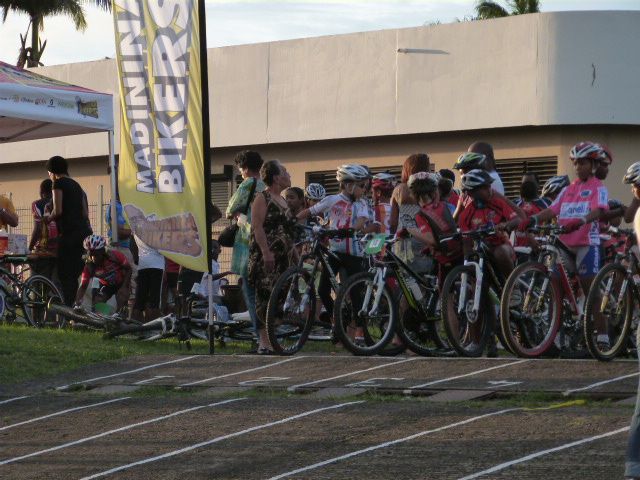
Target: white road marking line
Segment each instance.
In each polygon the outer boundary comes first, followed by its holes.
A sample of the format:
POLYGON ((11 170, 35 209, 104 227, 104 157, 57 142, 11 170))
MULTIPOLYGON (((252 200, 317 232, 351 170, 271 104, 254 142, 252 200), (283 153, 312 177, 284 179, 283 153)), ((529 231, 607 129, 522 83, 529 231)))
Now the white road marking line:
POLYGON ((244 370, 221 375, 205 379, 192 382, 184 383, 179 386, 191 386, 223 378, 239 375, 246 373, 250 373, 275 366, 299 359, 308 358, 304 356, 297 356, 265 365, 244 370))
POLYGON ((19 400, 27 398, 29 398, 29 396, 22 396, 18 397, 15 397, 0 401, 0 405, 1 405, 13 402, 19 400))
POLYGON ((545 455, 570 448, 604 438, 616 435, 628 431, 630 427, 625 427, 602 434, 583 439, 562 445, 549 449, 533 453, 517 459, 497 465, 488 469, 463 477, 457 480, 472 480, 488 474, 503 470, 514 465, 522 463, 545 455))
POLYGON ((301 387, 312 385, 350 376, 374 370, 413 361, 417 360, 417 357, 410 358, 394 362, 387 363, 383 365, 380 365, 361 370, 351 372, 331 377, 313 381, 301 384, 290 386, 287 390, 292 392, 301 387))
POLYGON ((150 383, 157 380, 167 378, 174 378, 174 376, 170 375, 158 375, 151 378, 137 382, 134 383, 134 385, 141 385, 145 384, 150 383))
POLYGON ((295 420, 322 412, 362 403, 364 401, 353 401, 316 409, 305 412, 279 420, 255 426, 236 432, 218 437, 159 455, 134 462, 82 478, 81 480, 89 480, 102 477, 137 466, 146 464, 179 455, 203 447, 218 443, 224 440, 236 437, 259 430, 286 423, 295 420))
POLYGON ((422 384, 413 386, 406 389, 403 393, 411 393, 412 390, 442 383, 479 374, 494 370, 516 365, 531 361, 532 360, 526 359, 517 361, 495 366, 471 372, 464 374, 446 378, 437 380, 422 384))
POLYGON ((81 381, 75 382, 62 386, 56 387, 56 390, 63 390, 73 385, 88 383, 109 378, 130 374, 161 366, 180 362, 184 361, 198 357, 196 354, 192 356, 184 357, 174 360, 168 361, 146 366, 131 370, 114 374, 103 376, 81 381))
POLYGON ((523 410, 520 408, 510 408, 470 418, 457 422, 432 429, 423 431, 409 436, 386 442, 375 445, 339 456, 294 470, 280 474, 276 476, 269 478, 269 480, 277 480, 295 475, 347 459, 359 455, 405 442, 427 435, 467 424, 486 418, 499 415, 510 412, 523 410))
POLYGON ((198 406, 182 410, 166 415, 135 423, 80 439, 20 456, 7 459, 0 461, 0 465, 4 465, 28 458, 59 450, 80 444, 137 427, 149 424, 199 410, 204 408, 216 406, 247 399, 243 397, 198 406))
POLYGON ((109 404, 132 398, 130 397, 122 397, 120 398, 114 399, 97 403, 76 407, 59 411, 53 413, 12 424, 2 427, 0 427, 0 431, 8 430, 8 429, 23 425, 32 423, 49 418, 77 411, 109 404))
POLYGON ((570 395, 571 393, 583 391, 592 389, 597 387, 603 385, 639 375, 640 372, 636 372, 631 374, 630 374, 599 382, 583 387, 575 389, 570 389, 563 392, 563 395, 566 396, 570 395))

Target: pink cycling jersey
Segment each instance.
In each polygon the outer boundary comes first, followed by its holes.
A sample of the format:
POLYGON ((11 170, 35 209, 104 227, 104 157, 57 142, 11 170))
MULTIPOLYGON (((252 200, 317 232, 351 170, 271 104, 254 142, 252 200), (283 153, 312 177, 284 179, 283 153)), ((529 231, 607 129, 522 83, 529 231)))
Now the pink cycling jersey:
MULTIPOLYGON (((608 210, 608 191, 601 181, 595 177, 591 177, 587 181, 575 180, 559 194, 555 201, 549 207, 558 218, 558 224, 562 226, 568 224, 571 220, 584 218, 591 212, 596 209, 608 210)), ((593 222, 584 225, 574 232, 562 235, 561 239, 567 246, 572 247, 599 245, 600 243, 598 222, 593 222)))
MULTIPOLYGON (((343 194, 328 195, 321 201, 308 209, 313 216, 325 212, 325 216, 329 221, 329 225, 331 229, 346 229, 354 227, 359 219, 364 217, 368 221, 372 220, 369 215, 369 209, 366 201, 362 199, 352 202, 350 198, 343 194)), ((345 239, 337 238, 331 240, 331 251, 342 253, 361 257, 363 253, 361 244, 353 238, 347 238, 345 239)))

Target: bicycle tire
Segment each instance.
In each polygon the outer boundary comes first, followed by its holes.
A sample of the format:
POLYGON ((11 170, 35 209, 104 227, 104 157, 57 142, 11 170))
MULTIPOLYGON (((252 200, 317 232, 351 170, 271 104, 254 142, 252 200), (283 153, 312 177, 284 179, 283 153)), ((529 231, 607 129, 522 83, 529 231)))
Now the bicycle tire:
POLYGON ((462 274, 467 273, 467 286, 476 284, 475 270, 473 266, 460 265, 452 269, 446 277, 443 284, 441 300, 442 301, 441 314, 450 345, 459 355, 467 357, 478 357, 482 355, 489 336, 489 326, 482 311, 486 308, 487 299, 485 293, 486 288, 483 288, 481 297, 482 303, 474 319, 469 318, 469 306, 473 299, 474 292, 473 288, 467 290, 466 305, 460 317, 457 315, 460 287, 463 279, 459 278, 462 274), (480 326, 474 328, 476 324, 480 326), (468 281, 471 277, 472 282, 468 281))
MULTIPOLYGON (((584 332, 585 342, 590 354, 595 358, 601 361, 609 361, 616 357, 627 345, 628 333, 631 326, 632 312, 634 303, 630 278, 624 293, 625 305, 620 313, 614 312, 617 318, 612 322, 608 318, 607 331, 610 341, 610 348, 604 351, 598 346, 596 320, 593 314, 598 310, 602 310, 613 305, 612 299, 608 299, 607 304, 598 294, 600 290, 599 286, 604 282, 611 273, 620 275, 618 286, 621 286, 627 275, 626 269, 619 264, 608 264, 599 271, 593 281, 585 303, 584 332), (611 341, 613 336, 616 341, 611 341)), ((614 298, 618 297, 619 294, 610 296, 614 298)), ((615 282, 614 277, 610 281, 615 282)))
POLYGON ((438 351, 442 351, 449 348, 448 340, 441 337, 440 331, 442 324, 442 317, 440 316, 436 319, 424 319, 417 310, 409 307, 398 317, 398 322, 397 331, 400 338, 406 347, 413 352, 422 356, 432 356, 438 351))
POLYGON ((554 283, 548 280, 547 286, 549 293, 547 303, 541 307, 542 311, 528 313, 523 310, 540 309, 540 304, 532 301, 527 301, 527 294, 537 285, 539 280, 549 279, 549 272, 545 265, 536 261, 529 261, 518 266, 512 271, 505 284, 501 298, 501 312, 500 319, 502 338, 509 350, 520 358, 537 358, 544 354, 552 347, 561 323, 562 307, 559 294, 554 283), (533 278, 526 279, 529 273, 533 278), (527 291, 522 290, 526 285, 527 291), (516 307, 521 307, 518 312, 516 307))
POLYGON ((52 281, 45 277, 40 275, 32 275, 23 285, 21 291, 21 302, 24 315, 29 324, 35 327, 41 327, 51 325, 58 327, 62 326, 58 319, 55 315, 50 315, 48 307, 50 301, 61 301, 62 295, 52 281))
MULTIPOLYGON (((369 284, 373 285, 374 274, 369 272, 361 272, 348 278, 339 290, 336 299, 334 309, 335 323, 334 327, 336 336, 345 348, 353 354, 360 356, 379 354, 392 339, 396 331, 397 318, 398 314, 396 299, 388 285, 384 282, 378 308, 386 312, 381 315, 371 316, 354 314, 353 299, 358 303, 360 299, 356 289, 365 289, 369 284), (348 329, 355 331, 359 326, 363 331, 363 337, 362 342, 350 335, 348 329), (352 300, 352 293, 356 295, 352 300)), ((370 301, 374 301, 375 293, 372 293, 370 301)))
POLYGON ((290 267, 276 280, 268 302, 265 325, 270 344, 274 351, 281 355, 293 355, 303 347, 309 335, 315 317, 316 303, 316 297, 314 281, 309 272, 297 266, 290 267))

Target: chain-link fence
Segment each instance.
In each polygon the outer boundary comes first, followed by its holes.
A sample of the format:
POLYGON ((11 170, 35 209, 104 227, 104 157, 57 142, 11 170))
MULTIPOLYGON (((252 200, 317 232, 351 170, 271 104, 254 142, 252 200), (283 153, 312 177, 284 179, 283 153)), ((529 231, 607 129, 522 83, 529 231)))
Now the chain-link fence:
MULTIPOLYGON (((89 217, 94 233, 106 236, 110 227, 106 223, 104 214, 109 205, 108 203, 100 205, 92 202, 89 206, 89 217)), ((21 207, 16 207, 16 213, 19 218, 18 227, 9 227, 9 233, 22 234, 27 236, 27 244, 32 234, 34 223, 31 207, 21 207)), ((230 270, 232 248, 223 248, 218 259, 222 272, 230 270)), ((220 220, 213 225, 213 238, 217 238, 219 234, 227 224, 227 220, 220 220)))

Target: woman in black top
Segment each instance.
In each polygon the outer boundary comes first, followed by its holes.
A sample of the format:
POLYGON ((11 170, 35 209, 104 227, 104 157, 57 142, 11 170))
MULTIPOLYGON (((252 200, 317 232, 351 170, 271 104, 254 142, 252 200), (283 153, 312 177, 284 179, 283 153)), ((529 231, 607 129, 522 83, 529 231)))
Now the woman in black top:
POLYGON ((68 165, 66 160, 58 155, 49 159, 46 165, 49 176, 53 183, 53 210, 50 216, 45 217, 45 221, 56 220, 59 234, 57 260, 58 274, 62 288, 65 304, 72 306, 78 287, 78 279, 83 269, 83 239, 92 233, 88 219, 88 208, 86 194, 77 182, 68 176, 68 165))

